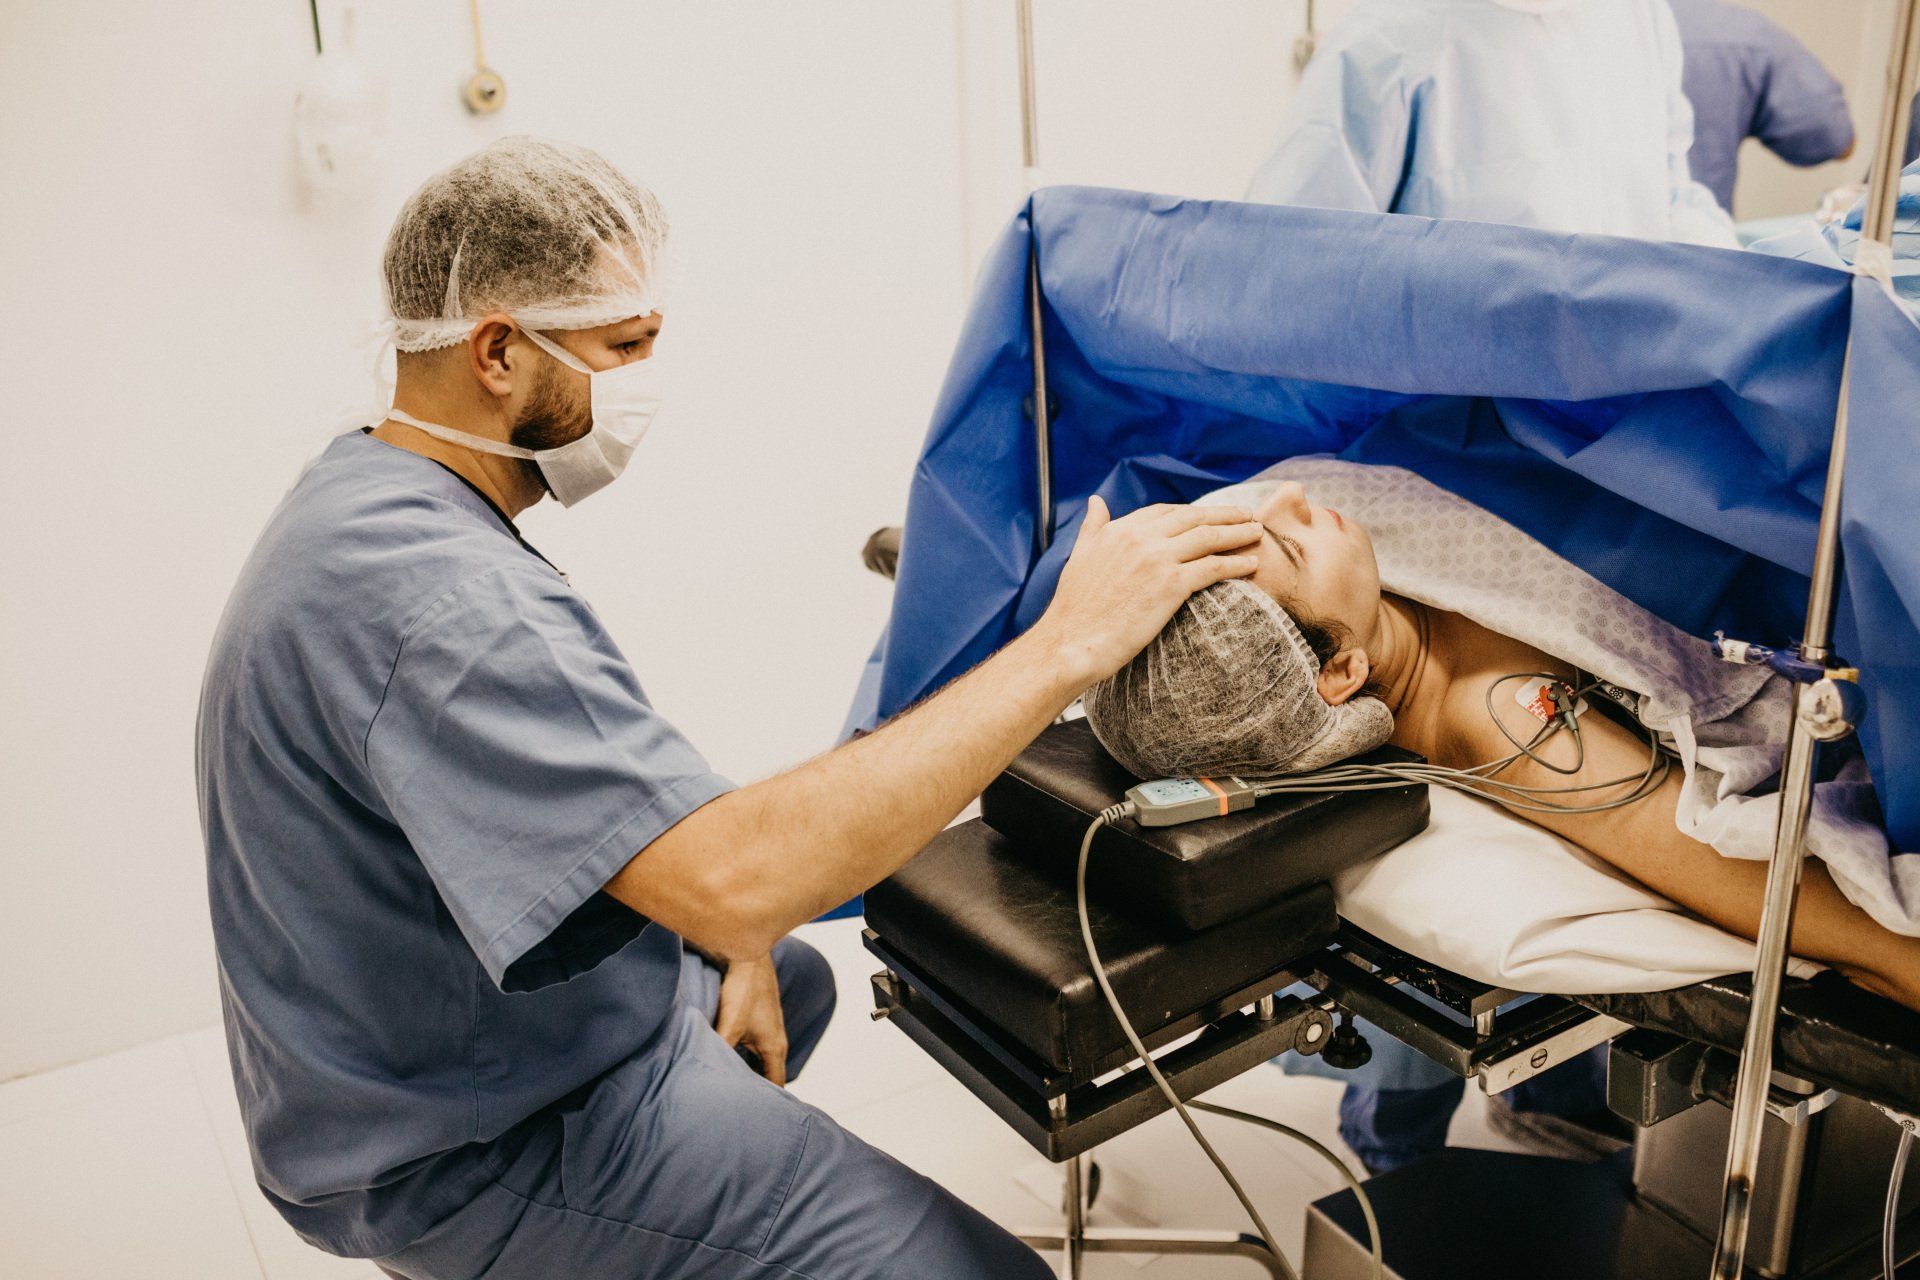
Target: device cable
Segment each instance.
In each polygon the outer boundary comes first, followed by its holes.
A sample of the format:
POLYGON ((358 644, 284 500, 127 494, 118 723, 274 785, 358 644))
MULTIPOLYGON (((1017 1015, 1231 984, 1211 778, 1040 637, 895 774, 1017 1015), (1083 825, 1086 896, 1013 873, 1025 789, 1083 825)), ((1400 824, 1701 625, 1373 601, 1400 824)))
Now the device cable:
POLYGON ((1426 783, 1473 794, 1518 812, 1577 814, 1604 812, 1636 803, 1657 791, 1671 772, 1672 759, 1662 750, 1657 733, 1647 730, 1648 760, 1641 773, 1591 783, 1560 786, 1539 786, 1507 781, 1496 776, 1524 758, 1562 777, 1576 775, 1585 762, 1585 746, 1578 720, 1579 699, 1604 687, 1597 680, 1574 687, 1547 673, 1523 672, 1502 676, 1490 685, 1485 696, 1488 714, 1515 751, 1503 757, 1463 769, 1426 763, 1343 763, 1310 773, 1241 779, 1253 788, 1255 800, 1274 795, 1387 789, 1412 783, 1426 783), (1556 712, 1527 742, 1518 740, 1494 714, 1493 692, 1509 681, 1528 678, 1546 679, 1556 712), (1538 755, 1541 746, 1564 731, 1574 739, 1576 758, 1572 766, 1555 765, 1538 755), (1610 790, 1628 786, 1627 794, 1588 804, 1559 803, 1546 798, 1610 790))
POLYGON ((1260 1115, 1195 1099, 1188 1103, 1192 1108, 1273 1130, 1312 1149, 1335 1168, 1357 1199, 1368 1228, 1374 1280, 1384 1280, 1384 1266, 1380 1228, 1370 1199, 1362 1187, 1360 1181, 1334 1152, 1307 1134, 1283 1123, 1260 1115))
MULTIPOLYGON (((1091 926, 1086 881, 1092 844, 1100 829, 1121 818, 1132 816, 1136 807, 1131 801, 1104 809, 1090 824, 1082 840, 1076 870, 1076 907, 1081 935, 1093 975, 1127 1042, 1165 1099, 1235 1195, 1288 1280, 1299 1279, 1249 1195, 1203 1132, 1145 1047, 1112 986, 1098 951, 1091 926)), ((1359 1200, 1371 1234, 1375 1280, 1384 1276, 1377 1221, 1367 1195, 1340 1159, 1315 1140, 1278 1122, 1196 1101, 1193 1106, 1268 1127, 1301 1141, 1334 1164, 1359 1200)))
POLYGON ((1160 1091, 1238 1199, 1288 1280, 1299 1280, 1298 1274, 1289 1264, 1260 1213, 1234 1174, 1212 1146, 1147 1050, 1125 1012, 1107 976, 1091 928, 1086 887, 1086 876, 1092 843, 1099 830, 1111 822, 1130 815, 1134 806, 1120 803, 1101 812, 1088 827, 1081 845, 1076 873, 1076 906, 1082 939, 1096 982, 1127 1041, 1160 1091))

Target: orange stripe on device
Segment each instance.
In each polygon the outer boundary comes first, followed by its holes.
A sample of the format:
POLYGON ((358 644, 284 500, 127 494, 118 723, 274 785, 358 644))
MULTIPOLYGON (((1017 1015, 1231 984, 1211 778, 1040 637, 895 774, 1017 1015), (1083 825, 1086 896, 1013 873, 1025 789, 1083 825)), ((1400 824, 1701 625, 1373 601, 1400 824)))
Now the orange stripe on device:
POLYGON ((1196 779, 1219 798, 1219 815, 1226 816, 1229 812, 1229 798, 1227 793, 1218 785, 1210 779, 1203 777, 1196 779))

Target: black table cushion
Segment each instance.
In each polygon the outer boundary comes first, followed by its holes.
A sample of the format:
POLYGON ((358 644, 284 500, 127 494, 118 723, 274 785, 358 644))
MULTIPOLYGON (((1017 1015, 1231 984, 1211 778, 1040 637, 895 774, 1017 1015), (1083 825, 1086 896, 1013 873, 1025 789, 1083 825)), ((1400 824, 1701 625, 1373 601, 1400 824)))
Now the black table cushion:
MULTIPOLYGON (((1404 842, 1429 824, 1429 801, 1424 783, 1384 790, 1273 797, 1239 813, 1173 827, 1146 828, 1129 821, 1104 829, 1095 840, 1089 866, 1089 895, 1154 922, 1187 930, 1204 929, 1262 907, 1404 842)), ((1029 850, 1054 876, 1072 876, 1084 830, 1100 811, 1121 801, 1137 780, 1105 752, 1084 720, 1051 726, 982 794, 982 819, 1029 850)), ((1419 762, 1416 754, 1388 746, 1358 758, 1362 761, 1419 762)))
MULTIPOLYGON (((1773 1062, 1773 1070, 1912 1114, 1920 1114, 1920 1014, 1855 986, 1829 971, 1808 980, 1788 978, 1783 986, 1773 1062)), ((1579 1003, 1632 1024, 1740 1053, 1751 1008, 1751 975, 1741 973, 1669 991, 1576 997, 1579 1003)))
MULTIPOLYGON (((916 973, 930 979, 971 1018, 1029 1052, 1041 1065, 1088 1080, 1124 1048, 1124 1039, 1092 976, 1079 930, 1072 886, 1038 871, 1023 849, 977 820, 950 828, 893 877, 869 891, 864 902, 867 926, 916 973)), ((1224 924, 1197 932, 1169 931, 1092 903, 1089 916, 1105 967, 1124 1008, 1143 1037, 1215 1004, 1322 948, 1338 924, 1329 885, 1308 885, 1224 924)))

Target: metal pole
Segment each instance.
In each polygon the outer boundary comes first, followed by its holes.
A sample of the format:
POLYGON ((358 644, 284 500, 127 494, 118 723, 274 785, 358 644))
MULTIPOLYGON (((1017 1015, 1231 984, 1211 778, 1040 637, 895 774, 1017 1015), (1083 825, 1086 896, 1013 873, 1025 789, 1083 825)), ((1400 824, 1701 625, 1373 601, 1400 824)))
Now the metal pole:
MULTIPOLYGON (((1713 1280, 1738 1280, 1743 1271, 1749 1221, 1771 1076, 1775 1029, 1795 906, 1804 864, 1804 836, 1811 805, 1817 747, 1810 716, 1814 685, 1796 684, 1794 719, 1783 762, 1777 825, 1757 942, 1751 1005, 1736 1085, 1721 1214, 1712 1271, 1713 1280)), ((1920 65, 1920 0, 1899 0, 1877 146, 1874 155, 1856 271, 1886 278, 1915 67, 1920 65)), ((1853 344, 1850 336, 1843 367, 1801 654, 1807 661, 1827 665, 1834 616, 1840 553, 1840 522, 1848 429, 1853 344)))
POLYGON ((1315 12, 1315 0, 1305 0, 1304 11, 1303 32, 1296 40, 1293 47, 1294 60, 1297 68, 1303 70, 1310 61, 1317 48, 1317 28, 1315 12))
POLYGON ((1036 244, 1030 251, 1028 279, 1028 302, 1032 352, 1032 415, 1035 434, 1036 464, 1036 540, 1038 553, 1044 553, 1051 544, 1054 530, 1051 467, 1050 422, 1036 244))
POLYGON ((1032 0, 1016 0, 1021 104, 1023 173, 1029 190, 1036 184, 1033 177, 1038 165, 1038 133, 1035 88, 1034 30, 1032 0))
POLYGON ((1074 1155, 1065 1164, 1065 1224, 1063 1248, 1066 1280, 1081 1280, 1085 1242, 1084 1155, 1074 1155))
MULTIPOLYGON (((1028 277, 1028 307, 1032 354, 1032 417, 1034 425, 1037 487, 1036 492, 1036 554, 1043 554, 1051 544, 1053 533, 1053 509, 1048 396, 1038 262, 1037 229, 1030 224, 1030 251, 1028 277)), ((1029 196, 1038 187, 1038 145, 1032 0, 1016 0, 1021 104, 1023 184, 1029 196)))

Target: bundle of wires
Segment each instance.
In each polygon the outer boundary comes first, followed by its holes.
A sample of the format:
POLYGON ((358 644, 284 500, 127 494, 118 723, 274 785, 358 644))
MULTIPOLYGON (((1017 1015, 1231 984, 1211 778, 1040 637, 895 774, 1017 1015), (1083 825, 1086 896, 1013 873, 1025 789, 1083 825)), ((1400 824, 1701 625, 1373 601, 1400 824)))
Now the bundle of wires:
MULTIPOLYGON (((1580 702, 1586 695, 1609 696, 1606 685, 1594 680, 1571 686, 1552 673, 1522 672, 1501 677, 1489 685, 1486 695, 1487 712, 1514 750, 1506 756, 1464 769, 1424 763, 1345 763, 1302 774, 1240 779, 1254 787, 1256 796, 1393 789, 1420 782, 1473 794, 1520 812, 1577 814, 1609 811, 1636 803, 1657 791, 1671 771, 1671 758, 1662 750, 1657 734, 1647 730, 1648 760, 1642 772, 1599 782, 1559 786, 1521 784, 1498 777, 1524 758, 1559 776, 1576 777, 1586 763, 1586 748, 1579 724, 1580 702), (1539 679, 1556 712, 1524 743, 1509 731, 1495 711, 1494 694, 1510 681, 1539 679), (1571 736, 1575 750, 1571 765, 1556 765, 1542 758, 1539 750, 1563 732, 1571 736), (1552 796, 1581 796, 1627 788, 1623 794, 1581 803, 1556 802, 1552 796)), ((1101 827, 1134 815, 1136 807, 1130 801, 1104 810, 1085 831, 1076 869, 1076 901, 1082 939, 1096 980, 1129 1045, 1168 1102, 1232 1190, 1287 1276, 1295 1276, 1259 1211, 1151 1057, 1114 992, 1101 961, 1089 918, 1086 877, 1093 841, 1101 827)), ((1374 1280, 1385 1276, 1378 1221, 1366 1192, 1338 1156, 1307 1135, 1273 1120, 1197 1101, 1192 1107, 1271 1128, 1303 1143, 1332 1164, 1356 1195, 1369 1230, 1374 1280)))
POLYGON ((1503 676, 1490 683, 1485 696, 1488 715, 1515 750, 1504 757, 1462 769, 1424 763, 1345 763, 1308 773, 1243 779, 1254 786, 1259 797, 1284 794, 1378 790, 1422 782, 1479 796, 1520 812, 1576 814, 1604 812, 1634 804, 1657 791, 1670 773, 1673 759, 1662 749, 1657 735, 1647 730, 1648 760, 1642 772, 1598 782, 1560 786, 1528 785, 1504 781, 1497 776, 1524 759, 1560 776, 1577 776, 1586 763, 1586 749, 1576 709, 1586 695, 1606 696, 1607 685, 1595 680, 1572 686, 1549 672, 1522 672, 1503 676), (1525 679, 1545 680, 1558 710, 1526 743, 1515 737, 1495 713, 1494 694, 1508 683, 1525 679), (1563 732, 1571 735, 1576 755, 1571 765, 1555 765, 1538 754, 1545 745, 1563 732), (1583 804, 1561 803, 1547 798, 1604 792, 1629 787, 1625 794, 1583 804))

